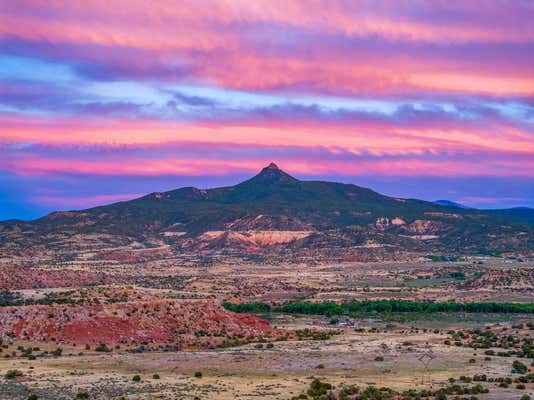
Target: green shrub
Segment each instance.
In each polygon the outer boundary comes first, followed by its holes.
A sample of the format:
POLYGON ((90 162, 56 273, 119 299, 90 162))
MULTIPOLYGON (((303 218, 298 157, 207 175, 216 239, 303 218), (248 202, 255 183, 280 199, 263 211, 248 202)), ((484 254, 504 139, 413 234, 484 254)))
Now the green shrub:
POLYGON ((5 379, 13 379, 19 376, 22 376, 23 374, 21 371, 17 370, 9 370, 4 374, 5 379))
POLYGON ((310 389, 307 390, 308 395, 315 398, 319 398, 327 393, 327 391, 328 391, 332 389, 332 385, 328 383, 324 383, 317 379, 314 379, 310 385, 310 389))
POLYGON ((98 351, 104 353, 110 353, 111 351, 111 349, 104 343, 100 343, 99 345, 95 347, 95 351, 98 351))
POLYGON ((100 343, 95 349, 96 352, 110 352, 112 351, 106 344, 102 343, 100 343))
POLYGON ((58 357, 62 355, 62 348, 58 347, 57 349, 52 352, 52 355, 58 357))
POLYGON ((132 379, 132 381, 137 382, 141 381, 141 379, 140 375, 134 375, 132 379))
POLYGON ((512 373, 515 373, 524 374, 527 372, 528 368, 526 365, 521 362, 516 360, 516 361, 513 362, 512 367, 512 373))

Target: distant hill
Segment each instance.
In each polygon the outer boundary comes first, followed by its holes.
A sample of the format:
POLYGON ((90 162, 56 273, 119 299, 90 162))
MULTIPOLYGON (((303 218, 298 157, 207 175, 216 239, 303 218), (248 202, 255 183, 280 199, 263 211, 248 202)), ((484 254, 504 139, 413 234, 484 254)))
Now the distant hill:
POLYGON ((491 213, 509 218, 513 220, 524 221, 528 221, 534 224, 534 209, 526 207, 516 207, 514 208, 505 209, 487 210, 491 213))
MULTIPOLYGON (((524 222, 534 223, 534 209, 526 207, 513 207, 515 208, 501 209, 488 209, 484 211, 490 214, 501 216, 509 219, 509 221, 524 222)), ((439 205, 451 207, 462 208, 467 209, 471 208, 462 204, 447 200, 438 200, 433 202, 439 205)))
POLYGON ((13 251, 30 248, 34 251, 79 248, 103 248, 136 242, 146 246, 170 245, 173 250, 182 252, 207 250, 211 251, 258 252, 313 254, 318 251, 336 255, 348 251, 364 255, 370 253, 390 258, 403 252, 425 253, 434 251, 452 253, 475 253, 492 254, 506 252, 530 255, 534 250, 534 223, 531 209, 518 209, 485 211, 418 200, 389 197, 356 185, 331 182, 298 180, 280 169, 274 164, 270 164, 254 177, 234 186, 209 189, 187 187, 165 192, 152 193, 137 199, 79 211, 56 212, 31 222, 9 221, 0 224, 0 250, 13 251))

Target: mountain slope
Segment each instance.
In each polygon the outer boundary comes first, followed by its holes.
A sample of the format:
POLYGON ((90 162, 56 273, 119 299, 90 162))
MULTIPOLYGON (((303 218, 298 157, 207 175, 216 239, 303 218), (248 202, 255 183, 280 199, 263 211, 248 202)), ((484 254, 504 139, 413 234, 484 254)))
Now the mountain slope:
POLYGON ((439 205, 452 207, 463 208, 470 208, 462 204, 458 203, 448 200, 438 200, 434 201, 434 203, 439 205))
POLYGON ((534 247, 534 233, 531 220, 521 218, 522 213, 510 214, 452 207, 419 200, 390 198, 356 185, 317 181, 300 181, 281 170, 274 164, 270 164, 254 177, 234 186, 204 190, 188 187, 161 193, 153 193, 137 199, 79 211, 57 212, 31 222, 10 221, 0 224, 0 245, 4 248, 18 249, 40 244, 50 249, 56 246, 83 246, 125 245, 135 240, 147 244, 166 243, 181 251, 198 250, 274 251, 308 249, 363 247, 372 248, 389 246, 401 251, 483 252, 488 253, 508 251, 524 254, 531 253, 534 247))

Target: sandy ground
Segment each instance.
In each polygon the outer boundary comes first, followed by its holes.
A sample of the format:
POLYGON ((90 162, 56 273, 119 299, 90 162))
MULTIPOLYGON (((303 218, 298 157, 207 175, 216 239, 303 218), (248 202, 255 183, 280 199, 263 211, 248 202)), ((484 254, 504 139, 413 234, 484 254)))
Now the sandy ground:
MULTIPOLYGON (((493 377, 509 377, 514 358, 493 357, 488 361, 481 350, 444 345, 445 334, 441 333, 408 333, 400 327, 391 331, 379 333, 357 333, 354 328, 343 328, 343 333, 325 341, 297 341, 275 342, 272 349, 258 349, 252 344, 235 348, 201 351, 129 353, 124 351, 103 354, 63 345, 63 356, 32 360, 4 357, 19 345, 39 345, 42 350, 53 350, 50 344, 16 343, 0 352, 0 399, 25 400, 34 393, 41 399, 61 400, 73 399, 79 391, 87 391, 92 399, 209 399, 288 399, 305 391, 314 376, 335 385, 386 386, 399 390, 428 387, 438 388, 446 384, 448 378, 483 373, 493 377), (417 359, 426 349, 427 344, 431 345, 435 357, 427 371, 417 359), (23 371, 23 376, 14 380, 3 379, 4 374, 14 368, 23 371), (141 382, 132 382, 132 376, 140 374, 141 382), (196 371, 202 371, 201 379, 194 376, 196 371), (377 356, 384 357, 384 361, 374 361, 377 356), (152 379, 156 372, 161 379, 152 379)), ((231 261, 200 267, 195 260, 169 259, 136 264, 75 261, 61 267, 104 273, 117 279, 116 285, 132 286, 164 298, 209 298, 226 299, 237 298, 247 301, 284 301, 297 298, 312 300, 355 300, 389 298, 477 301, 534 301, 534 289, 518 282, 502 287, 494 284, 477 287, 466 287, 448 276, 451 271, 464 270, 468 275, 489 270, 534 269, 533 261, 520 262, 488 258, 478 258, 454 263, 413 262, 385 263, 247 265, 231 261)), ((526 393, 534 397, 534 389, 498 388, 495 383, 484 383, 490 390, 489 394, 477 395, 481 400, 516 400, 526 393)), ((288 319, 274 319, 273 324, 288 329, 304 328, 308 319, 288 319)), ((69 289, 43 288, 19 291, 26 298, 42 298, 45 293, 65 291, 69 289)), ((419 323, 432 330, 458 326, 457 321, 432 320, 419 323)), ((485 316, 472 315, 462 322, 464 326, 483 326, 485 316)))
MULTIPOLYGON (((485 361, 483 351, 443 345, 444 333, 403 333, 399 330, 382 333, 359 333, 348 327, 328 341, 298 341, 276 342, 272 349, 256 349, 253 344, 235 348, 204 351, 190 351, 167 353, 116 353, 100 355, 95 353, 34 360, 4 359, 0 360, 0 370, 3 374, 9 369, 19 369, 25 373, 19 382, 0 380, 0 399, 27 399, 30 393, 37 393, 40 399, 72 399, 80 389, 87 391, 93 399, 118 399, 122 396, 128 399, 192 399, 196 396, 202 399, 288 399, 305 391, 313 377, 339 385, 347 384, 387 386, 398 390, 427 387, 439 388, 451 377, 484 373, 490 376, 509 376, 514 358, 492 357, 492 361, 485 361), (429 343, 435 356, 427 371, 417 358, 426 350, 429 343), (132 377, 138 373, 141 377, 140 383, 132 382, 132 377), (194 378, 195 371, 202 371, 202 378, 194 378), (383 356, 385 361, 375 362, 375 356, 383 356), (153 373, 158 373, 162 379, 152 379, 153 373), (477 363, 468 363, 472 357, 477 363), (404 342, 412 342, 407 347, 404 342)), ((525 391, 515 389, 513 384, 509 389, 497 388, 496 384, 488 383, 490 394, 478 396, 482 399, 517 399, 524 393, 534 394, 532 387, 525 391)))

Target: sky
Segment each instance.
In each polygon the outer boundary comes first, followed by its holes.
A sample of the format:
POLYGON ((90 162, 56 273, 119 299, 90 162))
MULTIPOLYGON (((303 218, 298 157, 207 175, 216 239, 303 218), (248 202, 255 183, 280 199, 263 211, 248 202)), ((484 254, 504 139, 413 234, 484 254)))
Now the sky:
POLYGON ((0 219, 33 219, 55 210, 81 209, 184 186, 210 187, 233 184, 251 176, 273 160, 286 172, 303 179, 324 179, 364 185, 387 195, 433 200, 446 199, 481 208, 534 207, 534 1, 524 0, 433 1, 375 0, 257 0, 146 0, 0 0, 0 219))

